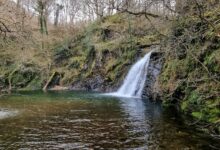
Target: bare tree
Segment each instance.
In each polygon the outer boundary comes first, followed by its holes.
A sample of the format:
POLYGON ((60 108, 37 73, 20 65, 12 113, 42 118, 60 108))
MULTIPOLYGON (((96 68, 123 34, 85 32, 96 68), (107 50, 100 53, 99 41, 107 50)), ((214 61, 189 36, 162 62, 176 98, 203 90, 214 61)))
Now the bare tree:
POLYGON ((82 7, 81 5, 83 4, 79 1, 77 0, 70 0, 70 5, 69 10, 70 8, 69 12, 70 22, 71 24, 75 24, 74 23, 75 18, 82 7))
POLYGON ((63 8, 64 6, 60 4, 56 4, 55 13, 54 26, 57 26, 59 21, 60 12, 63 8))
POLYGON ((39 18, 40 30, 42 34, 47 34, 48 36, 47 21, 46 6, 47 2, 43 0, 37 0, 36 9, 35 9, 39 14, 39 18))

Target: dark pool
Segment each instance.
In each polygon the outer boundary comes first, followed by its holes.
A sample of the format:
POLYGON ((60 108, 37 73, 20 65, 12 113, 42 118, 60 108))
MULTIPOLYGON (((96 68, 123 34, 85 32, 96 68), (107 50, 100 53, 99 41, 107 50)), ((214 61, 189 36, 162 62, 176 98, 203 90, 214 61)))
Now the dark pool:
POLYGON ((220 147, 219 142, 184 125, 179 115, 174 112, 163 110, 159 103, 153 103, 148 100, 125 98, 120 98, 105 96, 95 93, 81 92, 77 91, 55 92, 48 92, 46 93, 39 91, 33 92, 23 92, 15 93, 10 96, 0 98, 0 123, 0 149, 18 149, 22 150, 37 149, 54 149, 65 149, 69 150, 76 149, 140 149, 157 150, 161 149, 174 150, 205 149, 211 149, 220 147))

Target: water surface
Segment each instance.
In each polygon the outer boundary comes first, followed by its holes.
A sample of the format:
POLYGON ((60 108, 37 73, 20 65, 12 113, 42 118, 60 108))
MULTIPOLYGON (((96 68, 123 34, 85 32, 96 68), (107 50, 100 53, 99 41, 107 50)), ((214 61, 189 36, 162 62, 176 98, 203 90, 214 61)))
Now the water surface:
POLYGON ((119 98, 100 95, 96 93, 91 93, 75 91, 57 92, 49 92, 45 93, 38 91, 33 92, 25 92, 15 93, 10 96, 0 98, 0 110, 7 110, 7 112, 16 112, 16 114, 10 115, 0 118, 0 149, 19 149, 23 150, 30 149, 114 149, 148 149, 150 150, 165 149, 169 150, 174 149, 211 149, 219 146, 219 142, 207 136, 199 133, 185 126, 179 116, 173 112, 169 113, 163 110, 160 104, 151 102, 146 100, 131 98, 119 98))

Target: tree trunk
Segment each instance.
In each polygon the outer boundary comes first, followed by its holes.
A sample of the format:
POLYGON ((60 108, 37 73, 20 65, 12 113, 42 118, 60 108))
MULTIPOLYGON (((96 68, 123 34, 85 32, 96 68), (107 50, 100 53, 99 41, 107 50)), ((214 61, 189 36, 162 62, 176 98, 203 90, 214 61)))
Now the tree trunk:
POLYGON ((63 6, 58 4, 57 5, 55 15, 54 26, 56 26, 57 27, 59 22, 60 10, 64 9, 63 8, 63 6))
POLYGON ((61 11, 57 8, 55 15, 54 27, 55 25, 57 28, 59 17, 59 11, 61 11))
POLYGON ((20 9, 21 1, 22 0, 17 0, 17 8, 20 9))
POLYGON ((44 34, 48 35, 47 25, 47 21, 46 18, 47 20, 45 12, 45 7, 46 3, 41 0, 38 0, 38 8, 37 8, 39 13, 39 17, 40 29, 41 33, 44 34))

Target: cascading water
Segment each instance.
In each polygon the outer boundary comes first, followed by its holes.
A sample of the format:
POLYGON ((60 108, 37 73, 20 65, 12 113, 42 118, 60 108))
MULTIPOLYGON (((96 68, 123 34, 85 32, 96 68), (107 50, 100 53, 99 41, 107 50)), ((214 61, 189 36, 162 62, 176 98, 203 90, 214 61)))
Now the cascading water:
POLYGON ((141 98, 145 83, 147 74, 148 66, 149 66, 150 58, 152 52, 150 52, 147 54, 135 64, 132 66, 124 81, 122 85, 117 92, 110 94, 112 95, 126 97, 136 97, 141 98))

